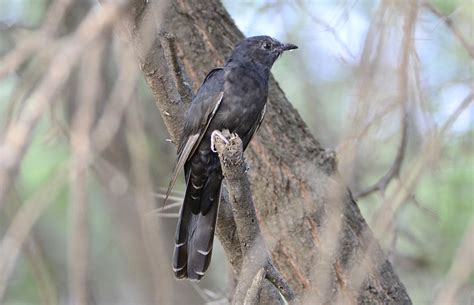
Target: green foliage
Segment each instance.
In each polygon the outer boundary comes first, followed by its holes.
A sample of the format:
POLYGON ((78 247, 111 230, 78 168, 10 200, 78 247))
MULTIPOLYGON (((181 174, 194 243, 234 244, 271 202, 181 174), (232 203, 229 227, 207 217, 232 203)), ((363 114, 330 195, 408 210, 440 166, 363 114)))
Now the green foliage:
POLYGON ((41 122, 36 130, 30 147, 25 156, 21 165, 19 178, 22 191, 25 195, 30 194, 47 181, 52 178, 59 168, 64 165, 69 153, 64 144, 51 141, 51 132, 55 132, 55 129, 51 129, 51 125, 46 120, 41 122))
POLYGON ((474 165, 474 154, 464 152, 458 140, 447 147, 437 168, 433 169, 422 181, 418 189, 417 194, 419 201, 430 209, 437 215, 437 220, 414 212, 411 218, 411 223, 420 230, 427 247, 427 252, 436 254, 429 257, 435 268, 441 272, 446 272, 452 262, 452 258, 462 239, 465 231, 474 214, 474 191, 468 181, 473 181, 474 165))
POLYGON ((466 5, 466 1, 460 0, 431 0, 431 3, 444 14, 447 15, 451 14, 456 10, 464 5, 466 5))

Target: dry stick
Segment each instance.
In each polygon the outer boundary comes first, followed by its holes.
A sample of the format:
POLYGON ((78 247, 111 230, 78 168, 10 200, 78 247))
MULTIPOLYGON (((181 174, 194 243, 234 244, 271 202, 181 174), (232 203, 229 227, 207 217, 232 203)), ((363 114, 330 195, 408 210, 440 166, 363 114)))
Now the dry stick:
POLYGON ((56 0, 48 11, 45 22, 38 31, 22 39, 15 48, 2 58, 0 62, 0 79, 17 69, 35 50, 38 50, 50 43, 53 37, 59 28, 68 9, 74 1, 70 0, 56 0))
POLYGON ((152 275, 155 303, 166 302, 170 299, 170 294, 172 294, 172 287, 169 281, 162 280, 164 275, 169 268, 169 263, 165 251, 164 239, 155 218, 147 217, 147 213, 153 209, 155 204, 153 196, 153 190, 152 179, 149 170, 150 156, 149 156, 143 123, 135 106, 130 107, 126 114, 126 136, 127 144, 131 157, 131 173, 133 178, 134 202, 136 206, 143 238, 144 246, 146 250, 145 256, 148 260, 152 275))
POLYGON ((429 2, 427 1, 423 1, 423 6, 429 10, 429 11, 442 20, 445 24, 457 38, 459 40, 461 44, 466 50, 471 58, 474 58, 474 45, 470 44, 455 24, 455 23, 450 17, 445 15, 435 7, 429 2))
POLYGON ((413 161, 412 166, 410 166, 410 170, 403 179, 400 179, 401 183, 397 187, 392 196, 388 197, 382 204, 379 215, 374 225, 374 230, 382 235, 385 235, 390 223, 397 211, 403 203, 412 196, 412 190, 426 168, 428 164, 434 160, 441 149, 442 141, 446 133, 459 116, 472 102, 474 97, 474 93, 471 93, 464 99, 452 114, 451 114, 442 127, 436 134, 434 134, 425 146, 423 151, 419 154, 418 158, 413 161))
POLYGON ((60 168, 54 178, 48 180, 47 184, 43 187, 39 188, 39 191, 29 198, 21 207, 14 217, 3 238, 0 244, 0 304, 4 296, 7 286, 12 275, 17 261, 23 245, 27 240, 30 235, 30 231, 42 213, 55 198, 62 189, 67 180, 64 168, 60 168))
POLYGON ((388 185, 392 179, 399 177, 400 172, 405 156, 408 139, 408 114, 405 103, 402 107, 402 115, 401 113, 402 120, 401 124, 402 126, 400 143, 397 152, 396 156, 390 168, 385 175, 381 177, 378 181, 371 186, 353 196, 356 200, 369 195, 376 191, 384 193, 388 185))
POLYGON ((62 44, 63 40, 57 40, 50 43, 47 48, 43 48, 37 55, 34 61, 31 61, 24 70, 21 78, 19 78, 11 95, 7 102, 8 105, 5 111, 4 120, 1 127, 5 129, 10 125, 24 105, 28 97, 45 74, 49 67, 51 59, 56 55, 58 49, 62 44))
POLYGON ((266 268, 261 268, 257 273, 254 278, 252 282, 251 286, 247 292, 246 297, 245 295, 244 305, 258 305, 259 303, 259 297, 266 274, 265 269, 266 268))
MULTIPOLYGON (((26 239, 23 251, 27 259, 34 277, 38 292, 41 300, 44 305, 57 305, 59 300, 55 283, 53 281, 51 272, 48 269, 47 263, 45 259, 44 253, 41 241, 39 241, 33 231, 28 239, 26 239)), ((23 205, 22 201, 16 187, 13 193, 14 198, 11 202, 17 212, 23 205)), ((5 211, 8 219, 15 217, 15 214, 7 208, 5 211)))
MULTIPOLYGON (((372 227, 373 231, 378 233, 381 236, 386 236, 389 230, 391 222, 394 218, 397 212, 402 205, 411 195, 424 170, 430 167, 426 166, 432 161, 439 152, 441 148, 442 140, 445 134, 459 116, 469 105, 473 101, 474 93, 470 93, 449 117, 439 132, 436 133, 425 146, 425 149, 420 153, 418 158, 414 160, 407 174, 399 180, 403 182, 403 186, 401 183, 397 185, 397 188, 389 198, 388 196, 381 206, 380 211, 382 211, 372 227)), ((367 245, 362 262, 357 266, 352 266, 351 270, 348 272, 349 276, 353 277, 350 282, 359 287, 368 272, 373 268, 373 264, 372 260, 373 254, 379 247, 375 240, 376 239, 372 239, 369 245, 367 245)), ((367 229, 363 234, 368 235, 373 234, 367 229)))
POLYGON ((414 35, 413 30, 416 19, 416 9, 412 9, 415 10, 412 20, 407 20, 404 31, 405 31, 405 36, 402 45, 402 59, 400 65, 398 89, 399 94, 397 98, 401 111, 401 125, 402 125, 400 142, 395 159, 387 173, 370 187, 354 196, 356 199, 367 196, 376 191, 385 192, 386 189, 391 180, 398 177, 405 157, 406 150, 408 139, 408 120, 408 80, 409 82, 408 71, 411 51, 413 47, 412 36, 414 35))
POLYGON ((240 139, 237 135, 232 135, 229 139, 228 145, 218 137, 215 137, 216 143, 216 148, 218 152, 232 208, 243 255, 242 267, 240 272, 240 276, 232 302, 234 304, 243 304, 248 290, 249 290, 256 275, 261 268, 265 268, 266 273, 266 278, 275 285, 275 286, 288 301, 292 301, 295 297, 294 293, 276 270, 265 244, 261 233, 252 198, 250 184, 246 172, 246 165, 243 156, 242 143, 240 139))
POLYGON ((119 58, 121 63, 120 67, 120 71, 116 81, 106 102, 101 116, 97 121, 96 126, 92 133, 92 141, 95 155, 98 155, 106 149, 113 139, 120 127, 120 122, 122 121, 123 115, 130 103, 128 102, 131 100, 134 93, 139 76, 139 72, 136 67, 135 59, 132 56, 131 52, 125 48, 123 48, 119 58))
POLYGON ((325 31, 329 32, 335 41, 344 51, 350 58, 350 59, 355 61, 357 57, 353 54, 348 46, 338 34, 333 26, 332 26, 324 20, 316 17, 317 16, 313 15, 309 9, 305 7, 301 0, 297 0, 299 1, 296 1, 296 5, 301 9, 303 13, 307 14, 313 22, 320 26, 324 28, 325 31))
POLYGON ((358 142, 365 132, 361 125, 367 116, 370 108, 369 101, 371 91, 374 86, 376 71, 380 64, 382 53, 382 46, 386 36, 383 22, 388 10, 389 5, 388 0, 383 0, 378 6, 374 16, 373 20, 370 24, 360 59, 358 70, 359 77, 362 81, 359 81, 356 104, 354 103, 355 112, 351 117, 351 128, 347 133, 338 148, 339 165, 339 169, 345 177, 351 177, 352 167, 358 146, 358 142), (362 129, 362 133, 358 131, 362 129), (377 41, 380 44, 376 45, 377 41))
MULTIPOLYGON (((83 41, 84 45, 72 47, 78 49, 71 53, 70 48, 65 47, 57 58, 52 70, 55 70, 56 74, 49 75, 49 82, 60 82, 50 84, 44 83, 44 88, 50 89, 51 91, 43 89, 36 92, 36 97, 42 99, 40 105, 36 104, 36 109, 29 113, 23 113, 23 120, 12 127, 26 134, 22 141, 15 142, 15 148, 23 153, 26 146, 27 139, 37 120, 44 110, 45 103, 54 96, 54 91, 59 89, 62 78, 68 74, 76 57, 85 45, 86 47, 91 39, 88 31, 93 30, 97 31, 92 35, 92 39, 106 28, 112 24, 116 17, 118 12, 116 8, 110 10, 109 8, 104 14, 89 16, 87 22, 81 26, 82 30, 78 32, 70 42, 78 42, 83 41), (67 59, 65 67, 58 64, 63 63, 67 59), (20 129, 27 128, 28 130, 20 129)), ((42 199, 45 195, 50 201, 53 196, 51 190, 57 191, 60 187, 53 181, 47 189, 46 195, 41 191, 39 200, 36 196, 27 202, 15 217, 0 247, 0 301, 5 291, 6 285, 12 273, 21 247, 28 235, 33 225, 46 206, 50 202, 42 199), (14 247, 10 243, 15 240, 14 247), (29 202, 34 201, 34 206, 29 202)), ((0 166, 5 160, 3 154, 0 158, 0 166)), ((4 185, 0 189, 3 193, 8 187, 4 185)), ((21 156, 18 156, 17 162, 21 162, 21 156)), ((64 183, 64 178, 60 178, 60 182, 64 183)), ((7 149, 4 145, 1 149, 7 149)), ((6 178, 1 176, 0 172, 0 178, 6 178)), ((1 196, 6 194, 0 193, 1 196)))
MULTIPOLYGON (((401 106, 402 112, 402 135, 400 145, 395 160, 387 174, 383 177, 372 187, 360 194, 367 195, 377 190, 384 191, 390 181, 399 174, 406 150, 408 126, 407 102, 408 92, 408 71, 413 44, 413 39, 418 9, 416 1, 415 3, 407 3, 406 14, 403 27, 404 36, 401 49, 402 54, 401 58, 398 83, 399 91, 398 101, 401 106)), ((367 273, 371 273, 374 266, 370 266, 366 263, 372 260, 373 253, 378 248, 378 244, 372 241, 366 251, 363 262, 358 266, 352 266, 351 271, 347 273, 351 279, 351 284, 355 287, 355 291, 358 291, 367 273)), ((380 213, 384 213, 389 207, 382 205, 381 209, 376 212, 376 216, 380 213)), ((380 233, 376 225, 374 231, 380 233)), ((340 292, 338 297, 342 299, 340 292)), ((370 232, 366 232, 363 234, 370 234, 370 232)), ((390 221, 394 218, 389 218, 390 221)))
POLYGON ((113 25, 120 15, 123 6, 111 5, 106 5, 99 14, 95 11, 90 13, 81 24, 76 32, 65 44, 53 61, 49 70, 44 79, 29 99, 28 104, 20 115, 19 119, 9 127, 0 146, 0 210, 1 210, 6 192, 9 188, 11 180, 16 176, 19 164, 23 157, 29 144, 30 137, 39 119, 50 104, 54 102, 56 94, 65 82, 76 61, 93 40, 97 39, 106 29, 113 25))
POLYGON ((103 43, 97 43, 92 45, 88 52, 84 55, 80 69, 80 86, 79 95, 77 99, 78 102, 72 124, 70 145, 71 147, 72 158, 70 176, 71 182, 70 205, 69 215, 70 219, 70 228, 68 242, 69 258, 68 263, 69 271, 68 275, 69 279, 68 283, 69 287, 69 304, 88 304, 87 279, 87 273, 89 246, 89 231, 88 218, 87 177, 89 164, 92 160, 92 152, 90 135, 94 117, 95 103, 97 102, 100 80, 100 63, 103 59, 104 51, 104 47, 103 43))
POLYGON ((440 291, 432 304, 457 304, 456 296, 460 288, 469 281, 469 278, 474 271, 474 218, 471 217, 471 223, 465 232, 464 237, 457 251, 445 280, 445 284, 440 287, 440 291))

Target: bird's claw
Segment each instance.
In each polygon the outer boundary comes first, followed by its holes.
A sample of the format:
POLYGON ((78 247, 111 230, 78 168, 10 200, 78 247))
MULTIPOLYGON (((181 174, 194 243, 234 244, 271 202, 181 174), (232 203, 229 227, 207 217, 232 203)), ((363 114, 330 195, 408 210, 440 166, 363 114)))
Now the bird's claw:
POLYGON ((214 151, 212 152, 217 153, 217 151, 215 147, 215 139, 216 135, 218 137, 227 144, 229 143, 229 142, 225 136, 218 130, 214 130, 211 134, 211 151, 214 151))

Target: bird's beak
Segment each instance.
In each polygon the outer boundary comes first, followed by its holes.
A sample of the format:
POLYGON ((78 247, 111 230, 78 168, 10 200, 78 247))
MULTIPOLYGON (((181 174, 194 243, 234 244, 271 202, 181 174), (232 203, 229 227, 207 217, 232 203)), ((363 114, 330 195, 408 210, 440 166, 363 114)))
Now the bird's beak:
POLYGON ((285 43, 287 44, 282 44, 280 48, 282 52, 283 51, 286 51, 296 49, 299 47, 295 45, 290 43, 285 43))

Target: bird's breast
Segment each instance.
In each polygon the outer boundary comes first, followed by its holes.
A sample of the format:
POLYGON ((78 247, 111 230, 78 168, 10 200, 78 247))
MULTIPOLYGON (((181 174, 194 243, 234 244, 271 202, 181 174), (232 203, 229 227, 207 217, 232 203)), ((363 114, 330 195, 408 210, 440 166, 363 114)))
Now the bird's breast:
POLYGON ((268 89, 265 82, 263 85, 257 77, 246 76, 244 75, 239 78, 231 78, 226 80, 224 91, 224 96, 222 102, 216 115, 215 121, 221 124, 220 129, 228 129, 232 132, 236 132, 241 137, 245 135, 260 118, 263 109, 268 95, 268 89))

